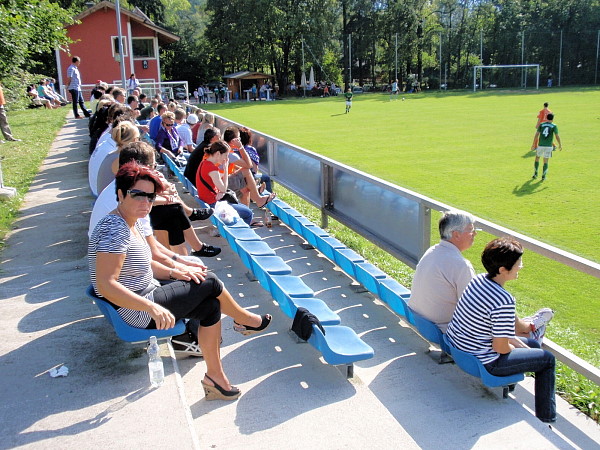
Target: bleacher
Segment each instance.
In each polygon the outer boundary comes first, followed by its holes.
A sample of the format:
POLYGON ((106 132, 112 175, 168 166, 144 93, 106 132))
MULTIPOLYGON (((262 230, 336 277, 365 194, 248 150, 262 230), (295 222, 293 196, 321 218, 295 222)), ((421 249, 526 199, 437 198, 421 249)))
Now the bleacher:
MULTIPOLYGON (((293 319, 299 307, 303 307, 318 317, 325 328, 325 334, 313 325, 313 333, 309 342, 322 353, 325 360, 331 365, 347 365, 347 376, 353 376, 353 362, 373 357, 373 350, 359 338, 351 328, 340 325, 340 317, 321 300, 314 297, 314 292, 298 277, 293 275, 291 269, 248 225, 241 221, 229 226, 213 215, 211 221, 239 256, 244 265, 250 270, 265 290, 269 291, 285 314, 293 319)), ((480 379, 484 385, 491 388, 502 387, 504 399, 513 390, 516 383, 525 379, 523 374, 501 377, 491 376, 475 356, 453 348, 435 324, 411 310, 407 303, 411 293, 408 289, 329 234, 280 199, 275 199, 265 206, 284 223, 370 292, 378 297, 395 313, 411 325, 425 339, 441 349, 440 362, 453 361, 445 356, 449 354, 463 371, 480 379)), ((168 157, 164 157, 169 168, 202 207, 208 206, 198 198, 196 188, 184 177, 182 168, 168 157)))

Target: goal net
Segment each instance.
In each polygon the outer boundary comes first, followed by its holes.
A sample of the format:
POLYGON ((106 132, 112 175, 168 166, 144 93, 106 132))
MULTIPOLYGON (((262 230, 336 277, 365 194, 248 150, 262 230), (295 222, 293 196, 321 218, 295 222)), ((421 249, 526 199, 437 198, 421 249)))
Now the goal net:
POLYGON ((539 72, 540 74, 539 64, 526 64, 524 65, 479 65, 473 67, 473 91, 485 89, 539 89, 539 72))

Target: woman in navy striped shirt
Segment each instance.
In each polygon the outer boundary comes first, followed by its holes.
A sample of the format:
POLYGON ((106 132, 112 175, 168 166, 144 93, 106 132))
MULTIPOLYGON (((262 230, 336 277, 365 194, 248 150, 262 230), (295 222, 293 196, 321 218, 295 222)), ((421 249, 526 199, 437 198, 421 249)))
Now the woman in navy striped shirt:
POLYGON ((96 294, 107 299, 128 324, 140 328, 168 329, 173 327, 177 319, 186 318, 199 320, 198 341, 208 370, 202 382, 207 399, 233 400, 239 397, 241 391, 230 384, 221 364, 219 348, 221 333, 221 300, 231 303, 233 299, 221 281, 212 272, 207 272, 196 282, 187 274, 154 261, 139 220, 148 215, 157 194, 162 192, 163 185, 153 169, 132 162, 122 165, 116 176, 117 208, 98 222, 90 238, 88 253, 91 278, 96 294), (173 281, 162 286, 156 279, 173 281))
POLYGON ((487 273, 476 276, 468 285, 458 302, 457 306, 447 330, 447 335, 452 344, 459 349, 475 355, 482 363, 488 372, 496 376, 504 376, 526 372, 535 372, 535 405, 536 415, 542 422, 554 422, 556 418, 555 393, 555 358, 551 353, 540 348, 540 344, 532 339, 515 337, 515 298, 503 288, 507 281, 518 279, 519 270, 523 267, 522 262, 523 246, 517 241, 510 238, 498 238, 488 243, 482 254, 482 262, 487 273))

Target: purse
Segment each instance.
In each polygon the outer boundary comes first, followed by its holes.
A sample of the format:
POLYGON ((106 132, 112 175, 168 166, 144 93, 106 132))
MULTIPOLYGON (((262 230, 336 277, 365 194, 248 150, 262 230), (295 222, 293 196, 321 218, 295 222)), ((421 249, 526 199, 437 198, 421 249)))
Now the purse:
MULTIPOLYGON (((223 196, 221 197, 221 201, 225 201, 230 204, 238 204, 239 202, 236 195, 234 191, 230 189, 227 189, 227 190, 223 196)), ((205 181, 201 174, 201 167, 203 162, 202 162, 199 167, 200 179, 205 186, 212 192, 216 194, 218 194, 216 190, 209 184, 205 181)))

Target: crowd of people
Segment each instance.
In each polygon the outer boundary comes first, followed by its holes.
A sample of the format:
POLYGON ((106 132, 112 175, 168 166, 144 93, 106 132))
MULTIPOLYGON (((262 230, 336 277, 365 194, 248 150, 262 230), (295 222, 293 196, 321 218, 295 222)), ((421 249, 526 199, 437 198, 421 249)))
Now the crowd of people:
MULTIPOLYGON (((208 370, 202 382, 207 398, 233 400, 241 393, 227 378, 219 356, 221 313, 231 316, 235 323, 234 329, 246 335, 263 331, 271 321, 271 316, 250 313, 237 304, 223 283, 199 258, 217 256, 221 250, 199 240, 191 224, 195 220, 207 220, 217 203, 226 198, 242 220, 251 226, 263 226, 254 217, 250 202, 261 208, 275 198, 269 176, 259 173, 259 154, 252 145, 252 130, 230 126, 221 133, 212 114, 195 106, 178 104, 173 98, 164 104, 160 93, 145 103, 138 87, 133 86, 128 96, 120 88, 99 84, 96 88, 94 109, 90 119, 91 153, 89 167, 90 190, 97 196, 90 222, 88 254, 91 280, 96 294, 108 300, 127 323, 135 327, 165 329, 181 318, 189 319, 187 333, 173 338, 174 349, 184 354, 204 356, 208 370), (192 209, 183 202, 174 186, 157 168, 165 154, 185 167, 184 176, 197 188, 198 196, 209 207, 192 209)), ((429 249, 420 260, 415 273, 409 308, 435 323, 455 347, 476 356, 491 374, 501 376, 528 371, 535 372, 536 417, 545 422, 556 421, 554 389, 555 359, 551 353, 541 348, 546 326, 553 316, 553 310, 543 308, 525 319, 517 316, 515 299, 505 288, 505 283, 517 279, 523 264, 523 246, 512 238, 497 238, 486 245, 481 257, 486 273, 476 275, 472 265, 461 254, 473 246, 477 231, 474 217, 462 211, 447 211, 439 221, 440 242, 429 249)), ((540 126, 553 120, 549 111, 538 126, 537 140, 540 126)), ((347 99, 347 113, 351 105, 351 91, 347 99)))
MULTIPOLYGON (((271 186, 269 177, 258 172, 259 154, 252 145, 250 130, 243 129, 245 145, 240 138, 240 130, 232 127, 226 129, 222 140, 213 115, 197 107, 170 99, 165 103, 160 92, 148 100, 132 80, 125 90, 99 82, 92 92, 91 110, 83 107, 84 115, 89 115, 90 155, 88 170, 90 189, 96 198, 90 220, 88 254, 91 281, 96 295, 108 301, 128 325, 141 328, 168 329, 179 319, 187 319, 186 332, 171 339, 176 353, 204 357, 207 370, 202 383, 207 399, 235 400, 241 391, 230 383, 220 359, 221 313, 233 317, 235 330, 245 335, 263 332, 271 323, 271 316, 254 314, 241 307, 233 298, 224 284, 202 259, 217 256, 222 249, 200 241, 192 225, 192 221, 208 219, 214 212, 213 207, 232 189, 234 179, 239 202, 232 205, 250 226, 262 226, 261 222, 254 220, 250 200, 261 209, 276 196, 265 189, 271 186), (212 169, 205 177, 212 183, 209 195, 203 184, 199 189, 201 199, 210 206, 206 208, 190 208, 180 197, 176 188, 160 171, 164 154, 186 167, 186 172, 195 184, 207 167, 212 169)), ((73 106, 80 106, 80 92, 75 87, 73 106)))

